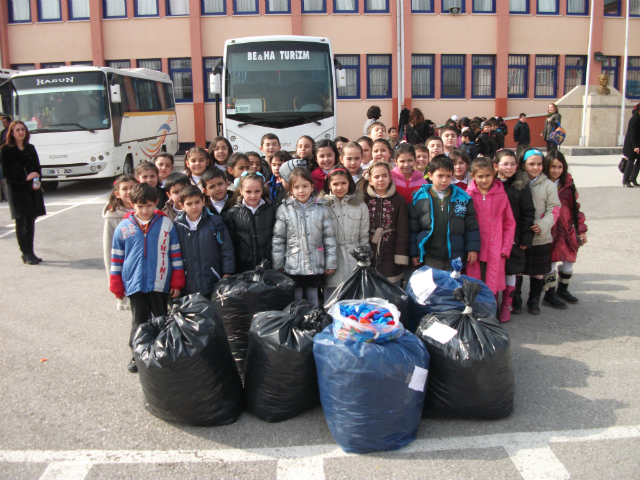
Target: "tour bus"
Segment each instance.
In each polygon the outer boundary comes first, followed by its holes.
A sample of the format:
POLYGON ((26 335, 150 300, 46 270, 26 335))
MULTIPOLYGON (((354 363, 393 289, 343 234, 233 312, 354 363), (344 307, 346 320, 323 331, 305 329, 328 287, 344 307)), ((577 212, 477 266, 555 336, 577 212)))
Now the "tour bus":
POLYGON ((160 152, 176 153, 178 149, 177 124, 172 82, 167 74, 149 69, 118 69, 82 66, 68 66, 59 68, 25 71, 14 74, 1 88, 3 111, 15 120, 23 120, 30 133, 30 141, 36 148, 42 168, 43 189, 52 190, 58 187, 58 182, 94 178, 113 177, 124 173, 131 174, 140 162, 151 159, 160 152))
POLYGON ((223 94, 222 122, 223 134, 231 143, 234 151, 244 152, 259 149, 261 137, 266 133, 275 133, 279 138, 282 149, 294 151, 299 136, 310 135, 315 141, 334 138, 336 133, 336 86, 332 48, 329 38, 285 35, 238 38, 225 41, 223 61, 213 72, 211 79, 211 92, 223 94), (214 77, 218 72, 222 74, 221 87, 214 77))

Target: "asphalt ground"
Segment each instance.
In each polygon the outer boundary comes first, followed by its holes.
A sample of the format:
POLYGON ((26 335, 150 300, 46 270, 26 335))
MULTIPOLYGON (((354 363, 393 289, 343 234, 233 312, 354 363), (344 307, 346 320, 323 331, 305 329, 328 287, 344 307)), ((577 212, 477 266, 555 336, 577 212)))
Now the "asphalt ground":
POLYGON ((580 251, 570 289, 581 301, 561 312, 543 306, 540 316, 518 315, 505 327, 510 334, 516 383, 515 413, 501 421, 438 420, 422 419, 417 441, 396 452, 348 456, 334 443, 320 407, 283 423, 268 424, 246 413, 234 425, 206 428, 190 427, 164 422, 145 412, 138 376, 127 372, 130 313, 116 310, 114 296, 110 294, 102 257, 102 210, 112 181, 63 183, 57 191, 45 194, 48 214, 36 223, 36 253, 46 261, 38 266, 22 265, 6 202, 0 205, 0 270, 2 293, 0 320, 0 479, 200 478, 285 479, 379 479, 400 478, 449 479, 583 479, 640 479, 640 321, 640 248, 640 189, 623 189, 616 167, 619 157, 569 157, 589 229, 588 242, 580 251))

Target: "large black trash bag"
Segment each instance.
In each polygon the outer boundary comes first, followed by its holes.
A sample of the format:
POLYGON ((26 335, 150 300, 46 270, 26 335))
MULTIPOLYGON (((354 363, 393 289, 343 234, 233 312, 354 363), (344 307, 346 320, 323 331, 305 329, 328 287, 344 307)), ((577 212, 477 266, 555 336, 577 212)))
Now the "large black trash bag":
POLYGON ((466 305, 465 312, 450 311, 426 315, 421 321, 416 334, 426 345, 431 357, 427 394, 423 416, 451 418, 497 419, 508 416, 513 410, 514 390, 514 374, 511 359, 509 337, 494 316, 473 314, 471 306, 481 289, 481 285, 464 279, 462 287, 455 290, 454 296, 466 305), (454 335, 451 339, 446 341, 448 335, 454 335), (458 332, 450 331, 449 327, 458 332))
POLYGON ((308 312, 303 315, 284 312, 265 312, 254 316, 249 335, 249 343, 246 364, 245 391, 246 395, 246 410, 264 421, 277 422, 292 418, 320 404, 316 367, 313 354, 313 339, 316 333, 321 331, 323 322, 330 317, 322 310, 310 304, 313 308, 309 310, 307 305, 296 302, 288 307, 296 310, 300 307, 308 312))
POLYGON ((315 311, 318 311, 317 315, 319 315, 321 326, 320 331, 322 330, 332 323, 333 319, 324 309, 320 309, 314 304, 304 299, 300 300, 297 300, 288 305, 284 310, 284 312, 299 316, 303 316, 315 311))
POLYGON ((147 411, 160 418, 179 423, 198 426, 209 426, 230 424, 236 421, 242 412, 244 400, 242 386, 229 346, 222 322, 210 300, 198 293, 181 299, 168 317, 157 317, 137 329, 133 342, 134 353, 147 411))
POLYGON ((295 299, 295 283, 290 277, 275 270, 269 269, 269 262, 265 260, 255 270, 238 274, 222 279, 216 284, 211 298, 224 323, 232 353, 241 376, 244 377, 246 355, 247 351, 249 331, 254 314, 270 311, 281 311, 295 299))
POLYGON ((324 306, 327 311, 338 301, 374 298, 381 298, 395 305, 400 313, 400 320, 405 328, 411 331, 415 331, 415 324, 412 329, 410 314, 409 296, 404 290, 388 281, 386 277, 370 266, 370 260, 373 254, 369 247, 359 246, 350 254, 358 261, 358 266, 347 280, 337 287, 333 294, 324 306))

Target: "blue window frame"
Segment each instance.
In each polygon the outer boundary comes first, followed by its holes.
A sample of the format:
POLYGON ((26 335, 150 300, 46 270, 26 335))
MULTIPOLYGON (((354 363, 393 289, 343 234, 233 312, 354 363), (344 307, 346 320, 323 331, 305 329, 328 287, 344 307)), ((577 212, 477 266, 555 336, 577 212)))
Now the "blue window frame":
POLYGON ((233 0, 234 15, 242 15, 257 14, 259 13, 258 4, 258 0, 233 0))
POLYGON ((529 0, 509 0, 510 10, 509 14, 529 14, 529 0))
POLYGON ((621 16, 621 11, 620 0, 604 0, 604 16, 621 16))
POLYGON ((389 13, 389 5, 388 0, 364 0, 364 13, 389 13))
POLYGON ((11 69, 20 71, 24 71, 35 70, 35 64, 11 64, 11 69))
POLYGON ((496 0, 473 0, 472 7, 472 13, 496 13, 496 0))
POLYGON ((441 12, 446 14, 450 14, 449 13, 450 8, 457 7, 461 8, 461 13, 465 13, 465 0, 441 0, 441 12))
POLYGON ((47 69, 63 67, 65 66, 65 62, 51 62, 47 63, 42 63, 41 66, 42 69, 47 69))
POLYGON ((361 99, 360 88, 360 55, 354 54, 356 55, 335 55, 335 59, 340 62, 344 71, 345 71, 347 84, 345 87, 337 87, 337 99, 361 99))
POLYGON ((578 85, 585 85, 586 72, 587 56, 571 56, 567 55, 565 58, 565 82, 564 93, 565 95, 578 85))
POLYGON ((90 17, 90 11, 89 0, 68 0, 69 16, 69 20, 88 20, 90 17))
POLYGON ((61 4, 60 0, 38 0, 38 22, 45 22, 62 21, 61 10, 61 4))
POLYGON ((127 18, 127 13, 126 4, 125 0, 103 0, 103 18, 127 18))
POLYGON ((559 0, 537 0, 536 5, 537 3, 537 15, 559 15, 559 0))
POLYGON ((134 0, 134 17, 159 17, 159 11, 158 0, 134 0))
POLYGON ((193 98, 192 75, 191 58, 175 58, 173 59, 169 59, 169 74, 172 80, 173 84, 175 100, 177 103, 192 102, 193 98))
POLYGON ((138 59, 136 62, 138 68, 146 68, 152 70, 158 71, 162 72, 162 63, 160 58, 155 59, 138 59))
POLYGON ((495 55, 472 55, 472 98, 495 98, 495 63, 496 59, 495 55))
POLYGON ((30 23, 31 21, 30 0, 8 0, 9 23, 30 23))
POLYGON ((508 62, 508 98, 528 98, 529 56, 529 55, 509 55, 508 62))
POLYGON ((267 14, 291 14, 291 4, 290 0, 265 0, 266 7, 265 12, 267 14))
POLYGON ((441 98, 465 98, 465 68, 466 60, 465 55, 441 55, 441 98))
POLYGON ((167 13, 166 11, 167 16, 189 16, 189 0, 166 0, 166 7, 167 13))
POLYGON ((107 60, 106 63, 108 68, 122 69, 127 68, 131 68, 131 64, 130 60, 107 60))
POLYGON ((634 99, 640 99, 640 57, 628 57, 627 80, 627 87, 626 94, 627 98, 634 99))
POLYGON ((326 13, 326 0, 302 0, 302 13, 326 13))
POLYGON ((434 13, 434 5, 433 0, 412 0, 411 3, 412 13, 434 13))
POLYGON ((226 0, 201 0, 201 15, 226 15, 226 0))
POLYGON ((434 73, 435 55, 431 54, 412 54, 412 70, 411 74, 412 98, 434 98, 434 73))
POLYGON ((567 15, 578 15, 582 16, 589 15, 589 0, 567 0, 567 15))
MULTIPOLYGON (((212 72, 214 66, 218 60, 222 60, 222 57, 203 57, 204 91, 204 96, 205 102, 215 102, 215 94, 211 94, 209 88, 209 76, 212 72)), ((224 100, 223 99, 223 95, 220 95, 220 101, 224 100)))
POLYGON ((333 0, 333 5, 334 13, 358 13, 358 0, 333 0))
POLYGON ((640 16, 640 0, 631 0, 630 4, 629 15, 632 17, 636 17, 640 16))
POLYGON ((534 96, 537 98, 557 98, 557 71, 558 57, 555 55, 536 55, 535 64, 535 91, 534 96))
POLYGON ((374 55, 367 55, 367 98, 378 99, 387 98, 391 98, 392 88, 391 59, 391 55, 386 54, 374 55))
POLYGON ((619 71, 620 57, 614 56, 609 56, 602 62, 601 69, 602 73, 606 73, 609 78, 609 85, 615 87, 613 88, 619 89, 619 83, 618 79, 619 75, 619 71))

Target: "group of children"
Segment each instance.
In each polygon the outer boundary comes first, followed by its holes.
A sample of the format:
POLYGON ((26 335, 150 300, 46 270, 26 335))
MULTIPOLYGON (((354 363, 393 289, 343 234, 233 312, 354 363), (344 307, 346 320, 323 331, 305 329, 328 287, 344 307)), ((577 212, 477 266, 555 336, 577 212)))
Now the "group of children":
MULTIPOLYGON (((369 246, 373 252, 372 266, 400 287, 415 268, 425 265, 440 269, 451 269, 451 259, 462 258, 468 275, 483 280, 497 296, 503 292, 499 320, 505 322, 522 310, 522 275, 529 275, 531 279, 527 310, 538 315, 542 289, 547 289, 542 303, 559 309, 578 300, 567 291, 577 250, 586 240, 586 227, 564 156, 556 150, 545 158, 539 150, 529 149, 517 156, 512 150, 501 149, 494 158, 479 156, 472 161, 465 151, 457 148, 458 134, 454 127, 441 129, 440 136, 428 138, 425 145, 398 144, 395 149, 385 137, 386 129, 379 121, 369 125, 369 135, 350 143, 346 138, 316 142, 305 135, 298 140, 294 159, 282 149, 276 134, 266 134, 261 142, 260 152, 234 153, 224 137, 215 138, 208 151, 197 146, 186 152, 184 173, 173 172, 173 156, 164 153, 156 157, 154 162, 141 162, 133 176, 119 176, 105 211, 104 250, 111 291, 118 297, 118 308, 132 309, 132 333, 152 316, 166 315, 168 298, 199 292, 209 296, 219 278, 254 269, 265 259, 296 282, 296 297, 320 305, 319 288, 323 286, 325 299, 351 274, 357 263, 350 254, 357 246, 369 246), (562 262, 557 293, 555 263, 562 262)), ((133 360, 128 369, 137 372, 133 360)))

